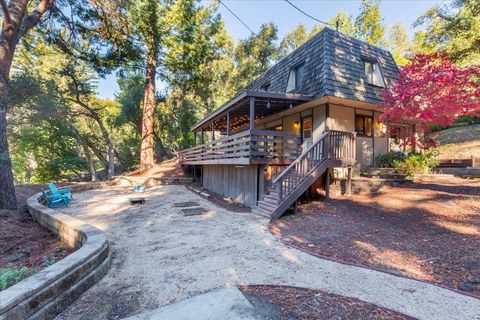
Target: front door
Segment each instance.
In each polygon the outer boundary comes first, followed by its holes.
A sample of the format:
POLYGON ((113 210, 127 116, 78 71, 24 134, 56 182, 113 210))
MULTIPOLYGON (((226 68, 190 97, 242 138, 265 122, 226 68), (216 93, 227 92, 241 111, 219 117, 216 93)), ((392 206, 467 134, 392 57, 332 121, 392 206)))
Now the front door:
POLYGON ((312 145, 313 141, 313 134, 312 132, 313 128, 313 124, 312 117, 306 117, 302 119, 302 147, 304 151, 307 148, 312 145))

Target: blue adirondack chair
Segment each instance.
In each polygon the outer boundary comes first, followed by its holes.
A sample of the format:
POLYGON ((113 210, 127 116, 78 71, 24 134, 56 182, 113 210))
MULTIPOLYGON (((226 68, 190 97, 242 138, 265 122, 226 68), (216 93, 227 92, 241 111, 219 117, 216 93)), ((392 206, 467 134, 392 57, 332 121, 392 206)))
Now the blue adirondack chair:
POLYGON ((54 195, 60 195, 67 196, 70 200, 74 198, 73 197, 71 191, 67 189, 63 189, 59 190, 54 183, 49 183, 48 186, 51 194, 54 195))
POLYGON ((42 187, 42 192, 43 194, 46 198, 48 202, 48 207, 51 208, 55 206, 59 206, 64 205, 69 208, 70 199, 67 195, 55 194, 48 194, 42 187))

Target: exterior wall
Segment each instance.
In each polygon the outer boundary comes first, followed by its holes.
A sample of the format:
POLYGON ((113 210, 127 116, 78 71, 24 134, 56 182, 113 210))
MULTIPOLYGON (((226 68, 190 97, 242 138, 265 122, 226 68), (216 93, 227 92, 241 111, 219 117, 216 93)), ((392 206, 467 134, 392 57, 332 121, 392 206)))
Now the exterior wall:
MULTIPOLYGON (((259 165, 253 165, 237 166, 233 165, 203 165, 202 183, 204 188, 215 193, 232 198, 235 202, 243 204, 249 207, 254 207, 257 203, 257 192, 260 181, 258 181, 258 173, 259 165)), ((262 173, 259 177, 263 177, 262 173)))
POLYGON ((389 152, 389 140, 381 131, 381 127, 379 121, 380 112, 336 105, 330 105, 329 110, 329 117, 327 120, 327 124, 328 128, 334 130, 355 131, 355 114, 361 114, 373 116, 373 137, 357 136, 357 144, 356 146, 357 160, 361 168, 363 169, 374 165, 375 156, 389 152))
POLYGON ((375 144, 374 153, 374 157, 376 157, 381 154, 384 154, 389 152, 389 140, 388 136, 381 131, 381 128, 379 118, 381 114, 380 112, 374 112, 374 134, 375 144))
POLYGON ((355 119, 355 108, 333 105, 329 105, 329 113, 327 121, 327 128, 332 130, 351 131, 351 132, 355 131, 354 119, 355 119))
POLYGON ((326 108, 325 104, 317 107, 316 106, 313 110, 313 139, 314 141, 319 138, 325 129, 326 125, 325 121, 326 117, 326 108))
POLYGON ((296 113, 291 115, 290 115, 283 118, 283 131, 286 132, 293 132, 299 134, 300 134, 300 126, 295 126, 295 122, 300 121, 300 113, 296 113))

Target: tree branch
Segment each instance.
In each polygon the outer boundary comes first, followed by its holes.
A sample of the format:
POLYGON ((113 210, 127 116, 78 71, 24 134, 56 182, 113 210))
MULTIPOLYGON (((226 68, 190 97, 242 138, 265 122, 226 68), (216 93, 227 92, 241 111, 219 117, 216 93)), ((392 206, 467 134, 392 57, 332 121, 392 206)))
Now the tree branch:
POLYGON ((20 37, 21 37, 38 23, 43 15, 49 8, 53 3, 56 0, 41 0, 36 9, 34 10, 28 15, 24 18, 20 26, 20 33, 19 31, 20 37))
POLYGON ((8 6, 5 0, 0 0, 0 5, 1 5, 4 16, 4 29, 11 27, 11 18, 10 13, 8 9, 8 6))

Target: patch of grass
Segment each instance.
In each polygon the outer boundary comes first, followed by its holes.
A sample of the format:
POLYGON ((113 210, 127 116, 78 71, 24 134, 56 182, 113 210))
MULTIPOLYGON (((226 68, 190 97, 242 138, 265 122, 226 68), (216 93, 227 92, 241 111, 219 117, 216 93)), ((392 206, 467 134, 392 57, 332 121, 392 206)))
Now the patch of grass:
POLYGON ((25 267, 15 268, 0 268, 0 291, 5 289, 26 278, 35 272, 36 271, 29 268, 24 266, 25 267))
POLYGON ((49 267, 48 266, 52 265, 57 262, 56 258, 54 257, 49 258, 48 256, 44 256, 43 259, 43 263, 45 267, 49 267))

